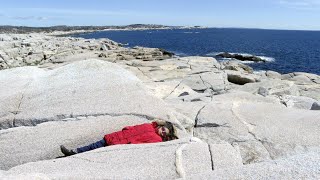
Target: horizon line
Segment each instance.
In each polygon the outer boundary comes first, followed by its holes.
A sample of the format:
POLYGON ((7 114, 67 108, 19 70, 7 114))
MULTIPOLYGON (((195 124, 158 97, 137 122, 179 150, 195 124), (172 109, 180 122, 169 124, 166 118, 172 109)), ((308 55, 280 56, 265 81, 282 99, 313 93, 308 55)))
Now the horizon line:
MULTIPOLYGON (((169 27, 183 27, 190 28, 215 29, 213 28, 220 29, 247 29, 266 30, 274 30, 293 31, 320 31, 320 28, 319 30, 309 29, 293 29, 275 28, 267 28, 249 27, 216 27, 212 26, 194 25, 172 25, 154 24, 150 24, 132 23, 134 24, 120 25, 58 25, 42 26, 38 26, 20 25, 0 25, 0 27, 6 27, 4 26, 11 27, 17 27, 36 28, 50 28, 62 26, 71 27, 97 27, 112 26, 117 27, 115 26, 123 27, 133 25, 151 25, 169 27)), ((154 28, 152 29, 156 29, 158 28, 154 28)))

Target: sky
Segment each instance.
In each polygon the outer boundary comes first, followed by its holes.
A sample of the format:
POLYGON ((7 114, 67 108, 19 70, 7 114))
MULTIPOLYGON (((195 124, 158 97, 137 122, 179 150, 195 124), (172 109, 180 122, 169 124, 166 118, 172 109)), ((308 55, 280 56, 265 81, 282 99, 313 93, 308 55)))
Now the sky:
POLYGON ((0 0, 0 25, 33 26, 78 25, 117 25, 140 24, 154 24, 188 26, 228 27, 251 28, 276 29, 313 30, 320 30, 320 0, 156 0, 73 0, 0 0))

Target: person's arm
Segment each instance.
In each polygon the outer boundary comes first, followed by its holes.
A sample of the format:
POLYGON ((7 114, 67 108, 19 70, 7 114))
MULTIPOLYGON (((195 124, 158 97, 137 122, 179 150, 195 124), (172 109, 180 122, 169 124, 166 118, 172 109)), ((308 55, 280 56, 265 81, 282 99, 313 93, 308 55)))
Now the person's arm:
POLYGON ((157 123, 158 126, 162 126, 166 124, 166 121, 157 119, 158 120, 152 121, 156 123, 157 123))

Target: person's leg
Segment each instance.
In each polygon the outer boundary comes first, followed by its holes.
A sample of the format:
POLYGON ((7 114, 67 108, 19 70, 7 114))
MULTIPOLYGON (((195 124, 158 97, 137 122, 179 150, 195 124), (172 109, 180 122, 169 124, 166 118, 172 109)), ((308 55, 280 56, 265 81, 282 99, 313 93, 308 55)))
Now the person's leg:
POLYGON ((104 147, 107 145, 104 139, 101 140, 86 146, 82 147, 76 149, 76 153, 80 153, 88 151, 99 148, 104 147))

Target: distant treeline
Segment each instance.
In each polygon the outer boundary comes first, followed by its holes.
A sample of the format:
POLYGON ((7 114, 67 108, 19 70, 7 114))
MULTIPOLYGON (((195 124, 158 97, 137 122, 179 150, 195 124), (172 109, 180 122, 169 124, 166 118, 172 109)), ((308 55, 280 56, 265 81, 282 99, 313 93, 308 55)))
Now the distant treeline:
POLYGON ((63 25, 59 26, 43 27, 37 27, 17 26, 0 26, 0 33, 22 33, 41 32, 45 32, 62 31, 66 31, 85 30, 91 30, 96 31, 94 30, 114 29, 127 29, 150 28, 150 29, 155 28, 168 28, 166 27, 174 28, 171 26, 143 24, 131 24, 133 25, 119 26, 67 26, 63 25))

